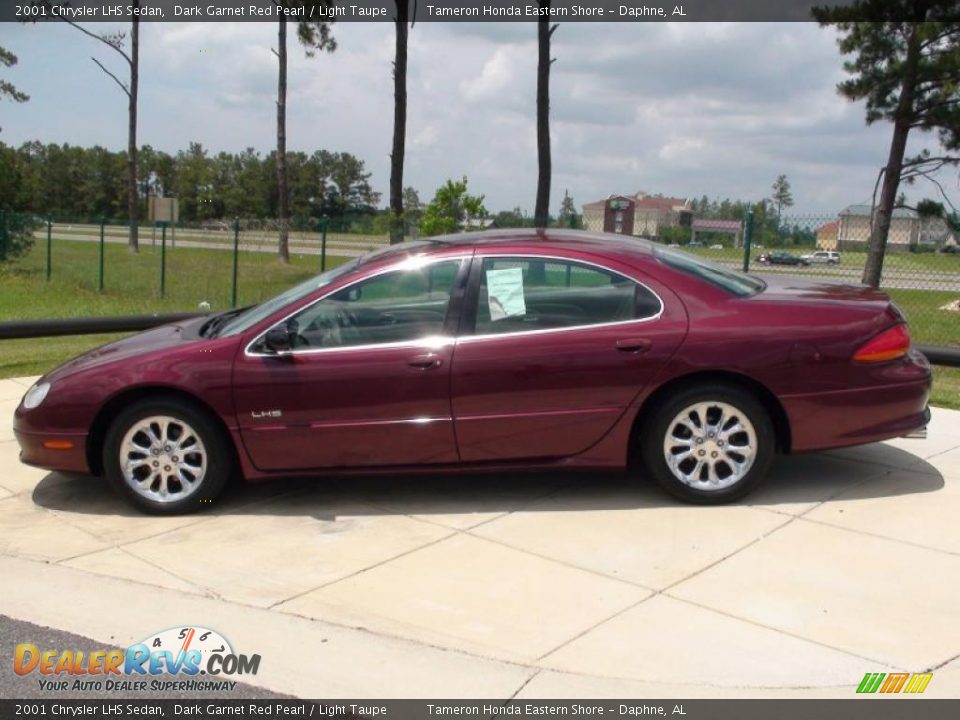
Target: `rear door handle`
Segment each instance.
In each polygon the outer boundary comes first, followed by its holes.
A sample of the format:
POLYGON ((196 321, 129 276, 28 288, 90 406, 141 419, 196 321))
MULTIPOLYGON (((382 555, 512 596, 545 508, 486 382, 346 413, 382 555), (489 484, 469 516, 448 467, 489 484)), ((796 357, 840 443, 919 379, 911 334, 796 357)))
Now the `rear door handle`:
POLYGON ((652 343, 648 338, 626 338, 616 341, 616 348, 618 351, 634 353, 636 354, 643 353, 651 349, 652 343))
POLYGON ((438 353, 424 353, 426 354, 417 355, 412 357, 408 360, 408 364, 412 367, 424 370, 440 367, 444 361, 438 353))

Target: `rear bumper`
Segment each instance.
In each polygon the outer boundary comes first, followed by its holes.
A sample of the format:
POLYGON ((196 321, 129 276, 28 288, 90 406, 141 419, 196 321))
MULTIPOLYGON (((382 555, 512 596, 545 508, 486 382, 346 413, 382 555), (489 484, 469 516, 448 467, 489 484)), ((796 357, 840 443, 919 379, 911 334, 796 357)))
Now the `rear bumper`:
POLYGON ((90 473, 86 453, 87 433, 41 433, 27 432, 14 428, 14 435, 21 449, 20 460, 25 464, 49 470, 80 473, 90 473), (52 443, 62 447, 51 448, 44 443, 52 443))
POLYGON ((899 385, 859 389, 781 398, 790 423, 792 452, 803 452, 865 444, 907 435, 926 427, 930 420, 930 411, 927 405, 930 388, 929 380, 899 385))

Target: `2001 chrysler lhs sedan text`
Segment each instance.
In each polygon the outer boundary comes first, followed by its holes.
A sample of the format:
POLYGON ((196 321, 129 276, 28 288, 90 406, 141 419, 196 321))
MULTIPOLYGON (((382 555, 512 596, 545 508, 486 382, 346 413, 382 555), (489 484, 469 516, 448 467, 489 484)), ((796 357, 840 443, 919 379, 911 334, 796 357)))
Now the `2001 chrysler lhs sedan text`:
POLYGON ((143 510, 166 513, 192 510, 215 497, 236 470, 249 479, 298 474, 533 467, 620 468, 636 463, 673 495, 692 502, 719 503, 741 497, 762 479, 775 452, 801 452, 870 442, 910 433, 926 426, 931 372, 923 356, 911 348, 905 318, 883 293, 869 288, 779 277, 764 280, 720 268, 679 252, 634 239, 585 233, 506 231, 440 238, 389 247, 314 278, 260 305, 158 328, 98 348, 48 373, 27 392, 14 417, 23 462, 49 469, 101 474, 143 510))

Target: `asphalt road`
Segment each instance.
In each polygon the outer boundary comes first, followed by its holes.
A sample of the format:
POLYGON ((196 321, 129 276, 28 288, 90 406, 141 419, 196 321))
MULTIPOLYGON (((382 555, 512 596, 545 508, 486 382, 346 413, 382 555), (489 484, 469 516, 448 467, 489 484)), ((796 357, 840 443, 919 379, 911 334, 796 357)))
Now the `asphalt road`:
MULTIPOLYGON (((13 700, 47 698, 97 699, 138 698, 165 699, 172 700, 202 698, 261 699, 281 699, 293 696, 279 694, 238 682, 232 691, 183 692, 179 691, 108 692, 70 690, 55 692, 41 690, 38 683, 39 673, 35 672, 23 677, 16 675, 13 669, 13 656, 16 645, 22 643, 32 643, 42 650, 49 649, 83 651, 114 649, 107 644, 67 632, 14 619, 0 614, 0 698, 13 700)), ((184 680, 183 676, 157 675, 157 680, 184 680)), ((72 682, 75 676, 64 675, 56 678, 72 682)), ((81 679, 93 679, 88 675, 80 675, 81 679)), ((91 608, 91 612, 99 612, 100 608, 91 608)), ((54 679, 54 676, 45 676, 45 680, 54 679)))
MULTIPOLYGON (((956 271, 910 270, 895 268, 885 268, 882 281, 882 289, 912 289, 960 292, 960 261, 956 261, 956 271)), ((764 275, 769 274, 781 275, 785 274, 797 276, 807 279, 860 284, 862 268, 850 266, 829 266, 825 265, 793 266, 767 265, 751 261, 750 274, 764 275)), ((742 269, 742 262, 735 262, 727 260, 716 260, 717 264, 734 269, 742 269)))

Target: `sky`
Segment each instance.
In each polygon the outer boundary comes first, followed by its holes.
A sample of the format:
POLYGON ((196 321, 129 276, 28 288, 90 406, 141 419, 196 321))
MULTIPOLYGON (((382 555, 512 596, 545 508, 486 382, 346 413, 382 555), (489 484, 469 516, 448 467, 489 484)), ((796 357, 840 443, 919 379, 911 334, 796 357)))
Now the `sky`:
MULTIPOLYGON (((674 196, 756 200, 769 196, 776 176, 787 174, 796 204, 791 213, 832 215, 851 203, 868 202, 889 146, 891 126, 883 122, 866 127, 863 106, 839 97, 835 85, 845 77, 834 33, 810 23, 562 23, 554 35, 551 98, 553 177, 551 211, 556 213, 566 190, 578 204, 637 191, 674 196)), ((532 215, 537 179, 535 112, 537 33, 533 23, 444 23, 419 23, 410 31, 406 184, 415 187, 426 202, 446 179, 467 176, 471 192, 485 195, 489 211, 520 208, 532 215)), ((265 154, 275 147, 276 23, 142 23, 139 142, 173 153, 196 140, 213 153, 253 148, 265 154)), ((393 120, 392 62, 395 32, 391 23, 341 23, 336 26, 337 52, 307 58, 292 36, 289 44, 288 151, 348 151, 364 160, 386 205, 393 120)), ((0 100, 0 141, 13 145, 29 140, 126 148, 126 97, 91 59, 92 55, 122 77, 124 63, 113 51, 61 22, 29 26, 0 22, 0 44, 20 57, 18 66, 0 72, 32 98, 22 106, 0 100)), ((908 152, 937 147, 935 137, 914 132, 908 152)), ((955 205, 960 203, 956 171, 941 177, 955 205)), ((928 184, 906 189, 909 198, 936 197, 937 189, 928 184)), ((122 25, 89 24, 89 29, 123 29, 122 25)))

